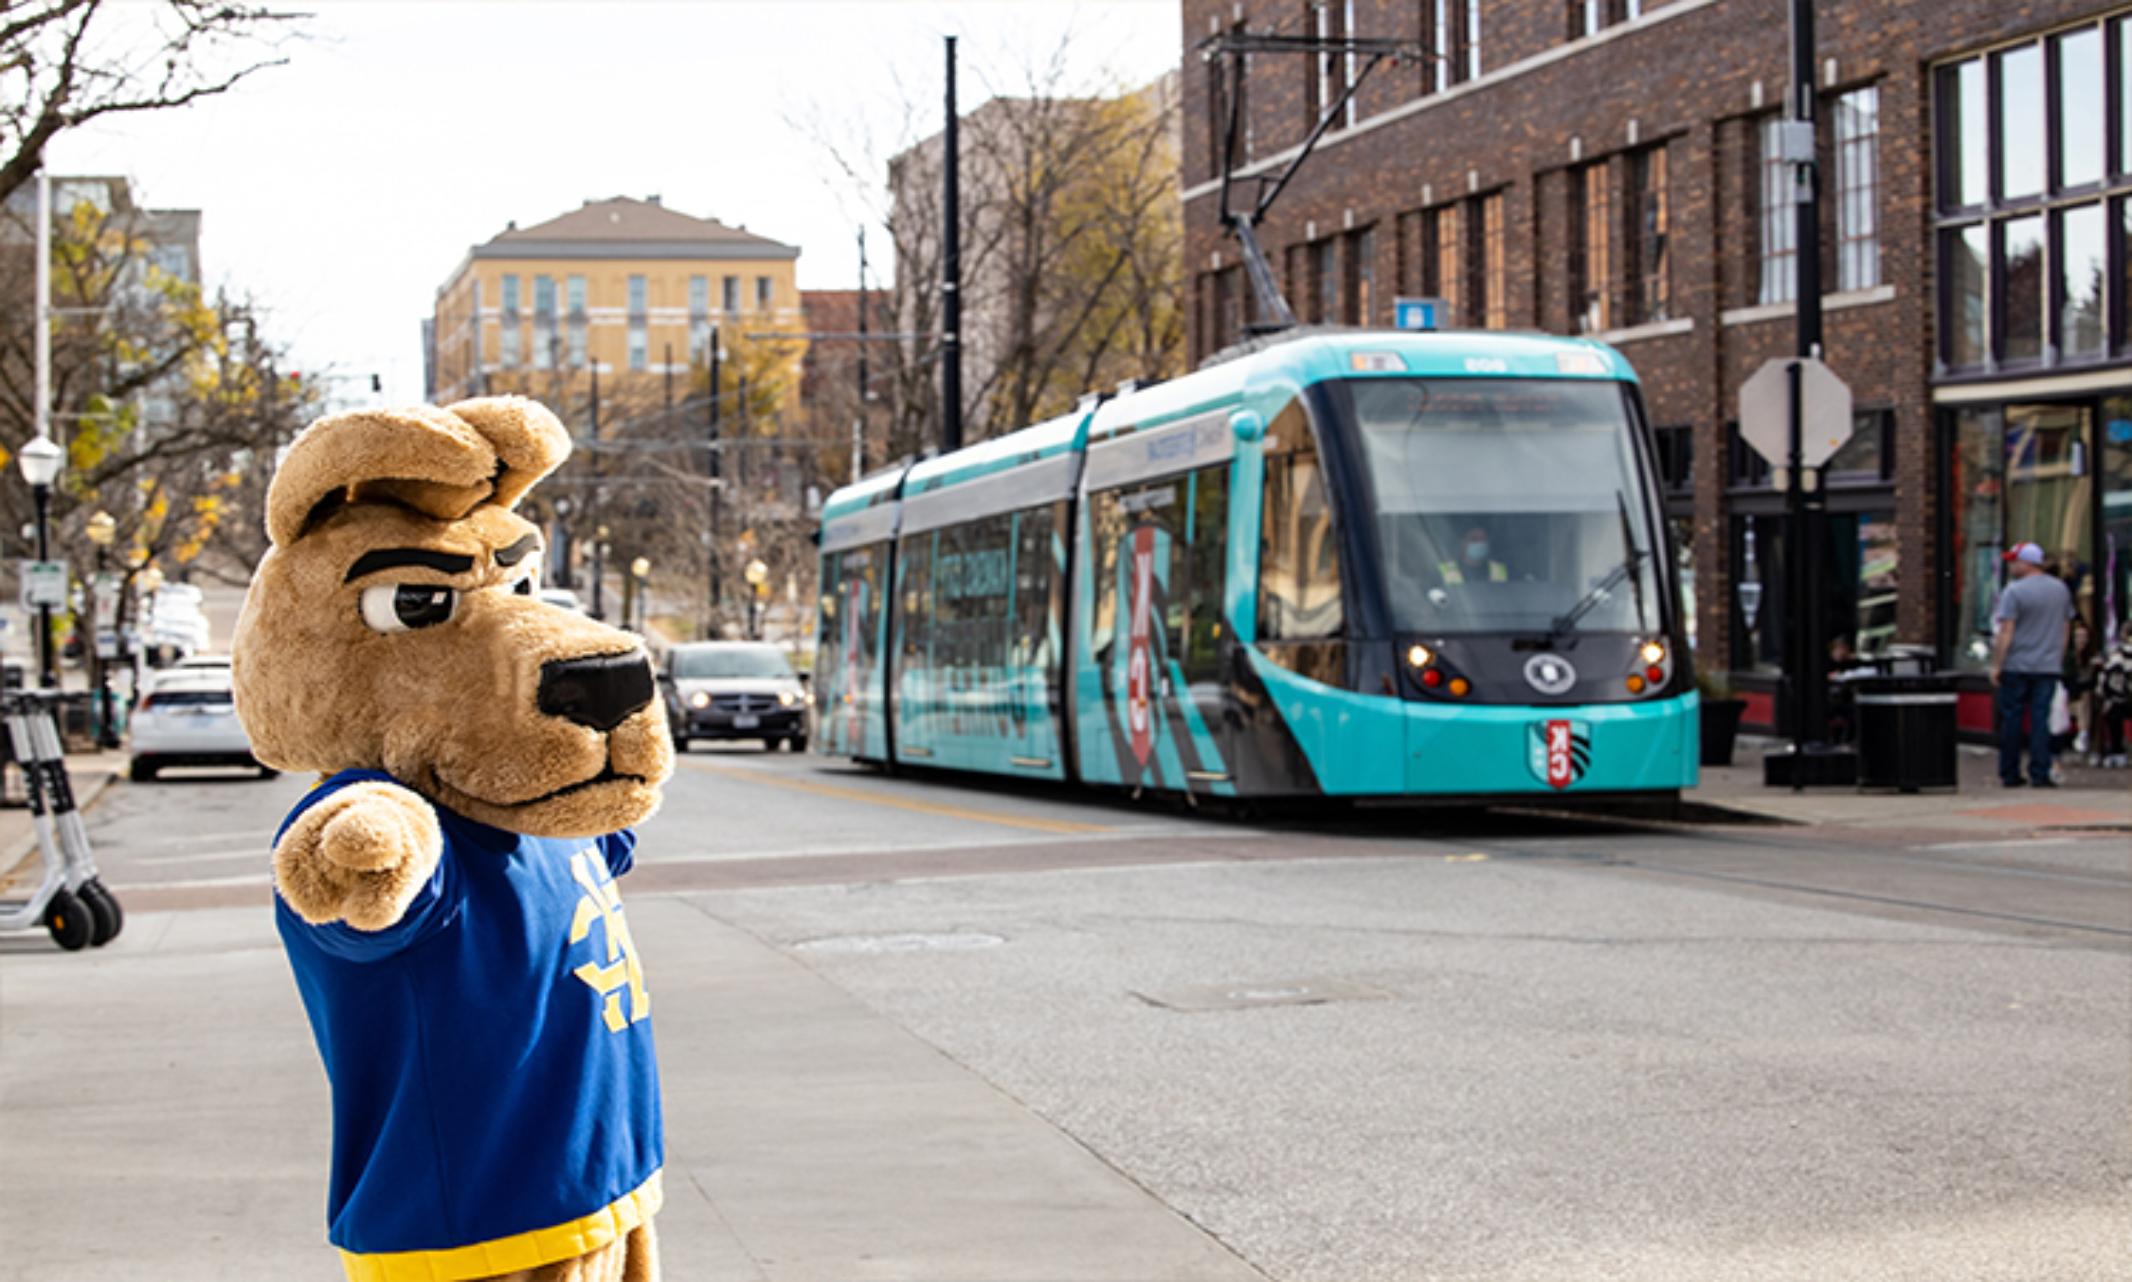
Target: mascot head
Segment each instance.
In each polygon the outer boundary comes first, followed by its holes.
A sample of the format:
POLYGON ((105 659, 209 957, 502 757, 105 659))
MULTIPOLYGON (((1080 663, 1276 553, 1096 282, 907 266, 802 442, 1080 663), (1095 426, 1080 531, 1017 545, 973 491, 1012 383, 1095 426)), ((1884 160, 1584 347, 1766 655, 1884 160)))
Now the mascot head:
POLYGON ((536 577, 545 555, 539 530, 513 510, 525 493, 568 456, 568 433, 548 409, 523 398, 499 396, 437 407, 360 411, 321 419, 296 438, 270 484, 267 505, 268 551, 253 577, 232 645, 236 708, 259 760, 276 768, 329 773, 351 768, 379 768, 442 807, 509 832, 560 837, 601 835, 641 821, 655 809, 673 757, 650 662, 638 638, 538 599, 536 577))

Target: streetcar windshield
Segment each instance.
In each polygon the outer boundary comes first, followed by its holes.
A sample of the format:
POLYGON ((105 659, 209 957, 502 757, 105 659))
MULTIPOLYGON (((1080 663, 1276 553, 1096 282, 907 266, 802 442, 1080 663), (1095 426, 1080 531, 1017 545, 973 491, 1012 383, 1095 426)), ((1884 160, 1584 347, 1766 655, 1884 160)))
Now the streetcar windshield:
POLYGON ((1372 379, 1346 383, 1365 462, 1394 624, 1403 631, 1450 633, 1654 632, 1660 627, 1659 556, 1648 523, 1627 408, 1618 384, 1564 380, 1372 379))

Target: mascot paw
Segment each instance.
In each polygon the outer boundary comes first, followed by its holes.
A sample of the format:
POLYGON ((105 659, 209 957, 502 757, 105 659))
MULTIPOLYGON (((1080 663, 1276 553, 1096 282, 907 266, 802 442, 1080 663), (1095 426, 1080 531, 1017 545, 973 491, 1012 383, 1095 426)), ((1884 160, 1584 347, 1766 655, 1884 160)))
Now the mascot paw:
POLYGON ((315 925, 340 920, 359 929, 376 931, 395 924, 434 869, 442 851, 442 836, 434 810, 419 795, 389 782, 373 781, 350 785, 302 814, 276 844, 274 860, 276 883, 283 897, 304 920, 315 925))

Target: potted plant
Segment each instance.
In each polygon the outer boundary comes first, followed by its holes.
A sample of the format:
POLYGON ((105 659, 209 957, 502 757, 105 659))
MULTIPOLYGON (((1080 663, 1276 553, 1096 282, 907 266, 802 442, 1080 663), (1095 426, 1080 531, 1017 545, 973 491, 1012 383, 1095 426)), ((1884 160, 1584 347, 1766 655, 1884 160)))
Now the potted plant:
POLYGON ((1723 673, 1700 673, 1696 675, 1700 696, 1700 764, 1704 766, 1731 766, 1736 737, 1748 701, 1733 694, 1728 676, 1723 673))

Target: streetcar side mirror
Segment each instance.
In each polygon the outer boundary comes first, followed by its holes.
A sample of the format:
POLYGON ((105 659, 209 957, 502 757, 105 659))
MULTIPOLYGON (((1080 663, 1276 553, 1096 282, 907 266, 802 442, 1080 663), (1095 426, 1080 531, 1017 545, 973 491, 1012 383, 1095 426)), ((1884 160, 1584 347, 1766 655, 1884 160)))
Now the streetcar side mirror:
POLYGON ((1258 412, 1248 409, 1239 409, 1230 415, 1229 422, 1232 431, 1238 440, 1247 443, 1260 441, 1265 431, 1265 420, 1258 412))

